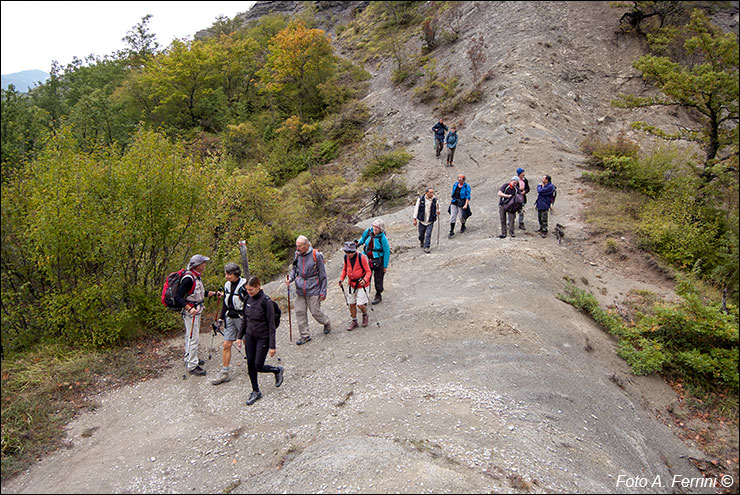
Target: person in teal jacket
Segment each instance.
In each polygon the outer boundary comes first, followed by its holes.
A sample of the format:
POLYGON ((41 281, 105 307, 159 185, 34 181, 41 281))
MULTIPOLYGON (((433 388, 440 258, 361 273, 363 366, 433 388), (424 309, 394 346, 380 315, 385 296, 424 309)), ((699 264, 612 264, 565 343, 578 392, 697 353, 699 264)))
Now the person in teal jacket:
POLYGON ((372 226, 365 230, 361 238, 355 241, 358 247, 366 243, 365 252, 368 256, 375 281, 375 297, 371 304, 377 304, 382 301, 383 283, 385 274, 389 263, 390 251, 389 243, 385 234, 385 225, 383 219, 377 219, 373 221, 372 226))
POLYGON ((446 143, 448 150, 446 166, 453 166, 453 161, 456 148, 458 142, 458 138, 456 130, 456 126, 452 125, 450 131, 447 135, 446 139, 446 143))

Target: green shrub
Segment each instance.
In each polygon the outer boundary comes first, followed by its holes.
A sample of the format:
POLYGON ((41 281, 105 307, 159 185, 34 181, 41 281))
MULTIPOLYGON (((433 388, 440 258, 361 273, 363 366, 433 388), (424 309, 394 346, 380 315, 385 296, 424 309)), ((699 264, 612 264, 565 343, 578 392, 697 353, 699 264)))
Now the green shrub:
POLYGON ((407 164, 413 156, 404 150, 398 150, 380 156, 372 160, 364 169, 362 173, 363 178, 373 178, 378 177, 392 170, 400 168, 407 164))

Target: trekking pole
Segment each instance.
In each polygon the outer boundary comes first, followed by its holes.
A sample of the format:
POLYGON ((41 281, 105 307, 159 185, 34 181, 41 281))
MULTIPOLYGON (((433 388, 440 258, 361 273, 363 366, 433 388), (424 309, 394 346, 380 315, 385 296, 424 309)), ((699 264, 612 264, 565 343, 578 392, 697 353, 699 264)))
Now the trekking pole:
MULTIPOLYGON (((436 244, 438 248, 439 245, 439 234, 440 228, 438 224, 437 226, 437 240, 436 244)), ((435 222, 436 224, 436 221, 435 222)))
MULTIPOLYGON (((213 344, 214 338, 216 334, 216 329, 212 324, 212 329, 213 329, 212 333, 212 337, 211 344, 208 350, 209 354, 208 355, 208 360, 211 360, 211 354, 214 349, 213 344)), ((219 300, 218 307, 220 311, 221 303, 221 297, 219 294, 218 299, 219 300)))
POLYGON ((339 284, 344 296, 345 301, 348 307, 349 307, 349 305, 345 290, 344 289, 343 284, 340 282, 339 284))
POLYGON ((368 305, 373 313, 374 318, 378 327, 380 327, 380 323, 377 319, 376 315, 374 313, 374 309, 370 303, 368 294, 365 286, 363 286, 363 291, 365 292, 366 296, 368 299, 368 305))
POLYGON ((287 289, 288 295, 288 306, 289 326, 289 340, 292 344, 292 321, 291 317, 290 296, 290 286, 288 286, 288 291, 287 289))

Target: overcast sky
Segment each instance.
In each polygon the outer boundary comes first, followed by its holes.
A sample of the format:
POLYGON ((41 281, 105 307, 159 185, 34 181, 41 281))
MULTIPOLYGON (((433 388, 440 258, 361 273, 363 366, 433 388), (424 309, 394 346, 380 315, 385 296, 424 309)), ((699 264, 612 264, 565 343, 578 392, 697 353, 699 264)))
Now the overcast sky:
POLYGON ((219 14, 232 18, 238 13, 245 12, 256 2, 252 1, 128 1, 92 2, 60 1, 1 1, 1 74, 9 74, 26 70, 40 70, 48 72, 54 59, 64 66, 71 62, 74 56, 83 60, 91 53, 100 56, 109 55, 125 47, 122 39, 147 13, 153 16, 149 24, 150 31, 154 33, 161 48, 168 46, 174 38, 191 38, 197 31, 211 26, 219 14))

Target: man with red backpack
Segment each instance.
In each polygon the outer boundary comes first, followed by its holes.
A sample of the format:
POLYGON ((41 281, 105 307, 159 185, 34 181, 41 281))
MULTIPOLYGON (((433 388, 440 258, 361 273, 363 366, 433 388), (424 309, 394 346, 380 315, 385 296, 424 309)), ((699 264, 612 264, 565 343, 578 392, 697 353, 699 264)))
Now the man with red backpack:
POLYGON ((185 361, 188 372, 193 375, 202 376, 206 375, 206 371, 200 367, 205 362, 198 359, 198 347, 201 317, 204 298, 216 295, 220 297, 223 293, 208 290, 204 287, 201 276, 206 267, 206 263, 211 259, 199 254, 191 257, 186 270, 180 279, 175 298, 177 305, 182 308, 181 313, 185 327, 185 361))
POLYGON ((290 288, 290 283, 295 279, 296 295, 295 308, 299 331, 301 338, 296 341, 296 345, 303 345, 311 340, 309 332, 308 310, 310 310, 314 319, 323 325, 324 335, 331 332, 330 318, 321 309, 321 302, 326 299, 328 282, 323 254, 312 247, 308 239, 301 235, 296 239, 296 250, 291 271, 286 277, 286 285, 290 288))
POLYGON ((349 282, 348 297, 345 293, 349 307, 352 320, 347 328, 348 332, 353 330, 359 326, 357 320, 357 307, 362 311, 362 327, 366 327, 368 323, 367 305, 368 301, 367 288, 372 274, 367 256, 362 253, 357 251, 357 246, 355 242, 348 241, 344 243, 343 249, 345 253, 343 267, 339 283, 340 287, 344 290, 342 283, 346 276, 349 282))

